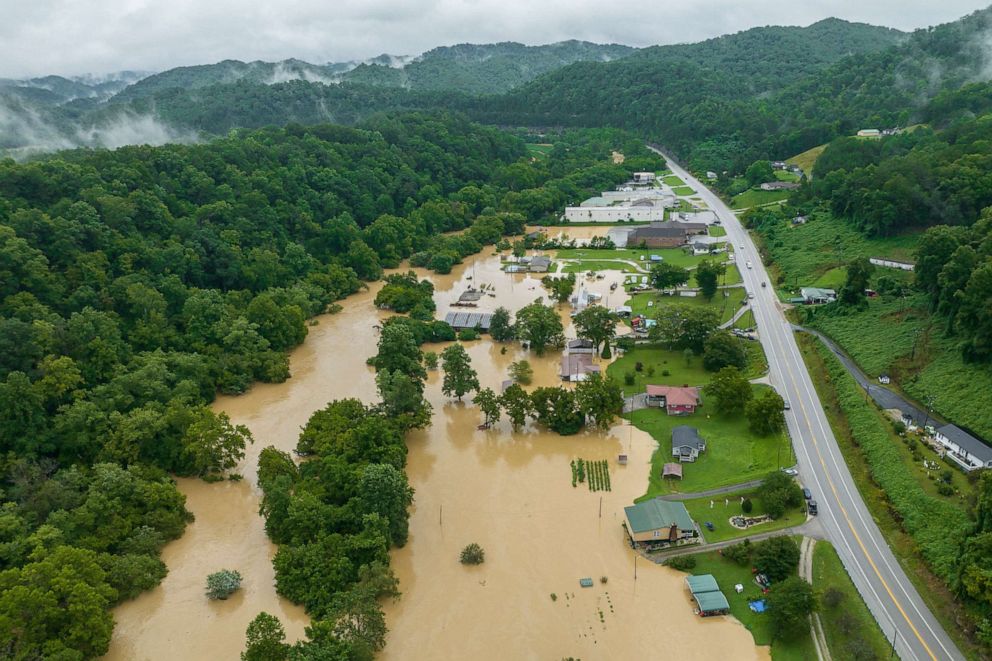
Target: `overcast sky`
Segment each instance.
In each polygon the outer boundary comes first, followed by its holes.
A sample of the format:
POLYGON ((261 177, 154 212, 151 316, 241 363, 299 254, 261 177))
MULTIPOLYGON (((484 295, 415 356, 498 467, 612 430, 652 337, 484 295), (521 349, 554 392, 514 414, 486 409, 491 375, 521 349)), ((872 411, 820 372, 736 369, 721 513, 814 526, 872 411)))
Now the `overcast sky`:
POLYGON ((317 63, 362 59, 381 54, 418 54, 435 46, 467 42, 518 41, 533 45, 573 38, 638 46, 695 41, 762 25, 805 25, 829 16, 910 30, 953 20, 985 6, 990 0, 703 0, 636 1, 595 0, 268 0, 0 0, 0 77, 22 77, 49 74, 71 75, 126 70, 162 70, 177 66, 210 63, 224 59, 275 60, 293 57, 317 63))

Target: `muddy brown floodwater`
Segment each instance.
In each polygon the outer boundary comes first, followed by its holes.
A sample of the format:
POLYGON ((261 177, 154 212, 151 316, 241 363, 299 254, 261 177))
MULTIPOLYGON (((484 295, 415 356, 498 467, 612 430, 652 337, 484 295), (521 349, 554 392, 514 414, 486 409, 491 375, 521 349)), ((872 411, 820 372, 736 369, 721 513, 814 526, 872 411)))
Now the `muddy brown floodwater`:
MULTIPOLYGON (((643 561, 635 562, 620 525, 624 507, 644 492, 655 442, 648 435, 623 423, 608 430, 563 437, 530 427, 514 434, 505 420, 491 430, 477 430, 481 418, 470 402, 454 402, 440 394, 440 374, 431 373, 426 393, 435 410, 430 428, 410 434, 408 475, 415 492, 408 546, 392 552, 392 565, 400 581, 402 598, 384 605, 390 632, 383 659, 608 659, 634 655, 644 658, 766 659, 768 649, 755 647, 751 634, 732 618, 695 618, 680 573, 643 561), (584 484, 572 488, 570 461, 578 457, 609 462, 613 491, 592 493, 584 484), (487 562, 471 569, 458 563, 459 550, 470 541, 483 545, 487 562), (579 588, 581 577, 594 578, 594 588, 579 588), (620 452, 630 455, 627 467, 616 464, 620 452)), ((250 428, 256 440, 239 469, 245 481, 210 484, 195 480, 178 480, 196 521, 162 552, 170 572, 159 587, 116 608, 114 638, 106 660, 238 659, 248 622, 261 610, 280 617, 292 642, 303 637, 308 620, 303 610, 276 595, 271 559, 276 549, 265 535, 255 474, 258 454, 267 444, 292 451, 300 429, 313 412, 335 398, 357 397, 369 403, 376 398, 373 372, 364 362, 377 348, 374 327, 385 316, 372 305, 377 285, 342 302, 342 312, 320 317, 304 344, 291 354, 292 378, 283 384, 257 385, 244 396, 219 398, 213 407, 250 428), (210 602, 204 595, 205 575, 222 568, 237 569, 244 577, 243 589, 228 601, 210 602)), ((468 285, 493 285, 495 296, 484 296, 478 309, 491 310, 500 305, 516 310, 545 294, 537 277, 504 274, 491 248, 444 276, 421 272, 435 283, 438 314, 442 316, 468 285)), ((482 385, 498 391, 512 361, 527 357, 535 369, 535 385, 557 385, 558 352, 537 358, 514 345, 500 346, 486 339, 466 344, 482 385)), ((609 306, 621 305, 624 294, 608 291, 622 276, 614 271, 604 280, 581 280, 609 306)), ((603 228, 582 227, 567 233, 583 239, 606 232, 603 228)))

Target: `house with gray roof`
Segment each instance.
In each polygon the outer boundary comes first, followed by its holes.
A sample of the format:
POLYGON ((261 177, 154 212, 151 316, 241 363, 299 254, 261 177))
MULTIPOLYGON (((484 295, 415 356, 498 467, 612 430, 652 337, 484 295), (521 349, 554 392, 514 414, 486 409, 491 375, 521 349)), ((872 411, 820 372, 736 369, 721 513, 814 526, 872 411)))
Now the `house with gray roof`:
POLYGON ((705 441, 699 434, 695 428, 687 425, 681 425, 673 428, 671 433, 672 443, 672 456, 678 458, 680 462, 694 462, 698 457, 701 452, 705 451, 706 447, 705 441))
POLYGON ((529 268, 530 272, 548 272, 551 263, 551 259, 546 256, 535 256, 530 261, 529 268))
POLYGON ((445 320, 454 330, 459 331, 467 328, 478 329, 484 332, 488 332, 491 324, 493 313, 485 312, 473 312, 451 311, 446 314, 445 320))
POLYGON ((956 425, 948 424, 936 429, 935 439, 946 449, 946 455, 965 470, 969 472, 980 468, 992 468, 992 447, 956 425))

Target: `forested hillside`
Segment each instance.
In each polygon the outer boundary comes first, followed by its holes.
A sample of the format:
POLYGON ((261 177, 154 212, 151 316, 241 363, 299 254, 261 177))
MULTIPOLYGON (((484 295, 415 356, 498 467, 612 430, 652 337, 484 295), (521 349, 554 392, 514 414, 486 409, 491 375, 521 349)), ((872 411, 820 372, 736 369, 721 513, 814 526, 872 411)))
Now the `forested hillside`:
POLYGON ((402 87, 413 90, 457 91, 475 95, 502 93, 529 81, 545 73, 579 61, 607 61, 625 57, 636 50, 630 47, 616 44, 603 45, 571 40, 542 46, 528 46, 512 42, 485 45, 463 44, 432 49, 401 68, 373 64, 360 66, 342 76, 342 81, 402 87))
POLYGON ((620 45, 602 45, 573 40, 540 46, 531 46, 510 42, 494 44, 463 44, 433 49, 415 58, 398 58, 385 55, 367 62, 313 64, 297 60, 274 62, 228 60, 213 64, 174 68, 145 78, 120 92, 114 100, 120 102, 149 97, 167 90, 193 90, 223 84, 243 83, 257 85, 269 85, 293 81, 330 84, 350 82, 397 87, 415 90, 435 90, 458 91, 474 94, 490 94, 504 92, 551 70, 579 61, 600 61, 621 58, 634 51, 631 47, 620 45))
MULTIPOLYGON (((156 585, 167 571, 157 556, 163 543, 180 535, 189 516, 169 473, 219 479, 227 475, 252 441, 249 432, 206 407, 216 392, 241 393, 255 381, 281 381, 289 376, 286 352, 307 336, 307 320, 412 254, 433 270, 445 272, 462 258, 558 208, 567 199, 623 181, 631 168, 655 166, 639 145, 611 132, 572 136, 538 163, 529 159, 520 140, 455 116, 380 116, 354 129, 328 125, 240 132, 203 145, 68 152, 31 164, 0 162, 0 518, 0 655, 6 658, 95 658, 106 651, 112 628, 109 607, 156 585), (622 168, 609 162, 610 151, 627 146, 633 158, 622 168)), ((343 534, 361 534, 361 516, 339 530, 343 534)), ((363 564, 356 563, 344 581, 358 580, 363 564)), ((388 546, 367 556, 382 561, 388 546)), ((322 640, 341 649, 332 635, 322 640)))
POLYGON ((500 97, 477 104, 477 117, 496 122, 522 124, 614 125, 640 131, 669 147, 696 169, 738 172, 758 158, 784 158, 862 128, 904 126, 920 114, 928 99, 986 74, 986 36, 992 27, 992 9, 986 9, 953 23, 915 32, 899 44, 884 50, 852 54, 802 78, 786 61, 815 52, 817 40, 807 43, 806 50, 798 53, 792 40, 778 40, 781 50, 755 45, 750 57, 737 58, 750 70, 736 72, 731 64, 704 66, 698 61, 653 61, 639 55, 622 61, 602 64, 583 63, 565 67, 500 97), (762 82, 779 76, 788 85, 775 92, 755 95, 762 82))

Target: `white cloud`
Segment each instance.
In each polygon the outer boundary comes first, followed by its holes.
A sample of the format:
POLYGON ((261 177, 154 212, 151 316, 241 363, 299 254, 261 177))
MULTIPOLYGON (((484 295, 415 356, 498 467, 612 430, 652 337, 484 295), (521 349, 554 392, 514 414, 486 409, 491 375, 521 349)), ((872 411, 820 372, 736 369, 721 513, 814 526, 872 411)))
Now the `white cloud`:
POLYGON ((700 40, 761 25, 803 25, 831 16, 909 30, 952 20, 983 6, 979 0, 946 0, 938 4, 928 0, 810 0, 801 3, 782 0, 685 0, 669 3, 620 3, 601 0, 357 0, 285 0, 267 3, 238 0, 49 0, 0 0, 0 77, 21 77, 54 73, 67 75, 128 69, 161 70, 176 66, 209 63, 224 59, 279 60, 293 57, 318 63, 368 58, 382 53, 415 54, 436 46, 465 42, 519 41, 533 45, 574 38, 639 46, 700 40))

